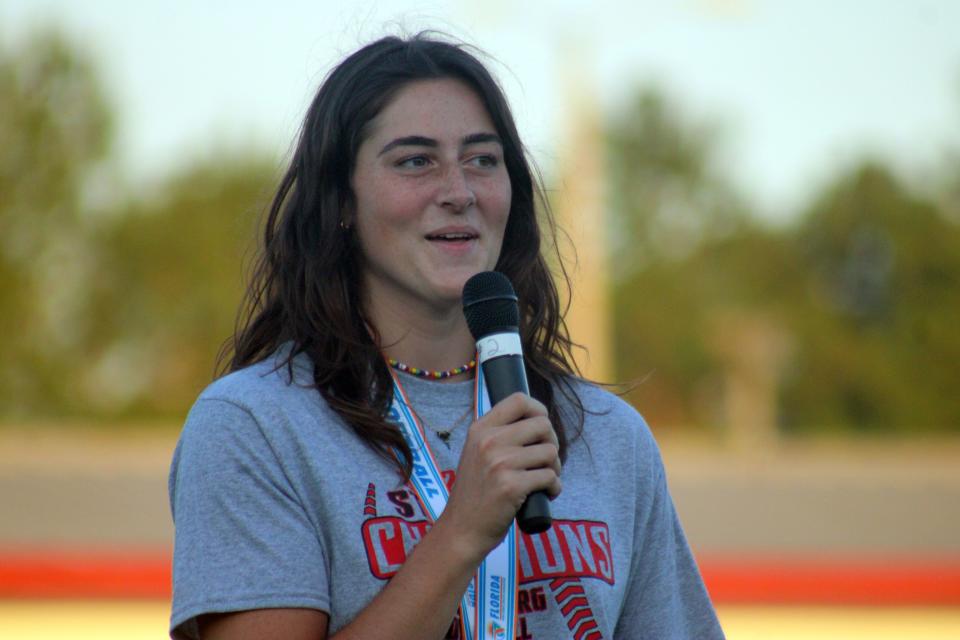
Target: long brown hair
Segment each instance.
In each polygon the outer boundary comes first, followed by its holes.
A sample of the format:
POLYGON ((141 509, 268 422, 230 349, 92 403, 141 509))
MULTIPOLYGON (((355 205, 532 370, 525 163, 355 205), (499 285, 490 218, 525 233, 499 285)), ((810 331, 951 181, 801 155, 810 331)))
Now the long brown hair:
MULTIPOLYGON (((464 82, 480 96, 503 143, 505 162, 512 188, 512 202, 496 269, 509 277, 518 293, 521 320, 520 331, 531 394, 546 405, 559 440, 561 459, 565 459, 569 426, 578 434, 583 425, 583 408, 571 384, 577 374, 556 286, 542 254, 538 207, 547 231, 554 238, 556 229, 541 187, 532 172, 503 92, 484 66, 464 47, 421 34, 406 40, 389 36, 359 49, 330 72, 309 107, 295 153, 270 206, 263 237, 236 330, 220 352, 220 369, 233 371, 265 359, 287 342, 291 346, 283 362, 292 374, 292 358, 303 352, 311 358, 315 388, 361 439, 386 458, 395 461, 405 477, 410 477, 411 453, 399 431, 383 419, 392 399, 392 378, 364 316, 359 248, 353 231, 340 226, 342 212, 353 204, 351 177, 359 147, 371 122, 401 88, 415 80, 453 78, 464 82), (568 398, 572 412, 561 412, 554 390, 568 398)), ((569 279, 557 255, 562 282, 569 288, 569 279)))

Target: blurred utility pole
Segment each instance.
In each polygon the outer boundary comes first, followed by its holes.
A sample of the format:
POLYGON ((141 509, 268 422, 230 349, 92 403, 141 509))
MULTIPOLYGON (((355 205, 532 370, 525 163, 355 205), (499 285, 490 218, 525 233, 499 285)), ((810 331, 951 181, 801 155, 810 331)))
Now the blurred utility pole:
POLYGON ((568 234, 576 256, 576 263, 571 261, 572 301, 566 320, 573 340, 585 347, 587 353, 575 352, 578 366, 587 378, 602 381, 612 381, 613 369, 610 346, 612 333, 605 194, 605 171, 602 121, 591 71, 583 61, 589 59, 587 43, 564 42, 560 54, 563 103, 567 106, 558 140, 557 197, 552 200, 561 230, 568 234))
POLYGON ((712 347, 722 366, 724 419, 727 441, 737 450, 759 452, 776 446, 778 438, 777 416, 778 412, 778 392, 783 369, 791 353, 791 340, 788 333, 774 321, 755 312, 732 311, 719 314, 714 319, 711 338, 712 347))

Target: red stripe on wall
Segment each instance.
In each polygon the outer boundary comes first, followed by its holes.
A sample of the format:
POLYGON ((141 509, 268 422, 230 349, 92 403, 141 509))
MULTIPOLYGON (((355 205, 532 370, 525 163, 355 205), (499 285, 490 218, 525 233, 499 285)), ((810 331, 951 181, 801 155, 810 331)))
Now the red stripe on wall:
MULTIPOLYGON (((713 602, 720 604, 813 604, 836 605, 960 605, 960 556, 934 557, 859 558, 848 556, 825 557, 717 556, 704 555, 698 561, 713 602)), ((164 550, 110 551, 100 550, 0 550, 0 599, 27 598, 45 599, 62 598, 170 598, 171 556, 164 550)))
POLYGON ((854 557, 850 556, 768 557, 746 555, 738 557, 703 557, 698 561, 706 584, 713 600, 718 603, 855 605, 876 606, 901 605, 960 605, 960 556, 936 557, 854 557))
POLYGON ((153 550, 137 551, 102 551, 44 549, 38 550, 0 551, 0 598, 106 598, 169 598, 171 590, 171 556, 169 552, 153 550))

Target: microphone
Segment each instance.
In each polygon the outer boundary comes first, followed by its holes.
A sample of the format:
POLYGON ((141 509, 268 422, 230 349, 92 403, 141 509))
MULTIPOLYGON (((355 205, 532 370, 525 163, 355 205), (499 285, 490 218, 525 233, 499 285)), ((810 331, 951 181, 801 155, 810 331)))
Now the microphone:
MULTIPOLYGON (((492 405, 495 405, 508 396, 518 391, 530 395, 524 365, 519 329, 519 312, 516 294, 509 279, 501 273, 493 271, 477 273, 467 281, 463 290, 463 305, 466 321, 477 344, 478 360, 492 405)), ((544 491, 537 491, 527 496, 516 517, 521 530, 528 534, 540 533, 550 528, 552 521, 548 496, 544 491)))

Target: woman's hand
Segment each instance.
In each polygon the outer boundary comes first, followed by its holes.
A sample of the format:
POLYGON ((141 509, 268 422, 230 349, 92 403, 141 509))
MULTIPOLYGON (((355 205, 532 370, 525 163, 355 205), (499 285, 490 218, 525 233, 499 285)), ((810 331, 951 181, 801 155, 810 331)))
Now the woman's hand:
POLYGON ((452 542, 479 561, 500 542, 527 496, 534 491, 545 490, 552 499, 561 492, 559 449, 557 437, 548 418, 547 409, 538 401, 522 393, 515 393, 494 406, 489 412, 471 425, 457 471, 456 481, 445 509, 435 526, 445 530, 452 542))

